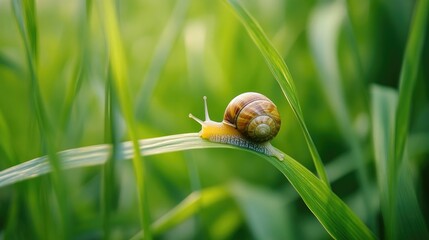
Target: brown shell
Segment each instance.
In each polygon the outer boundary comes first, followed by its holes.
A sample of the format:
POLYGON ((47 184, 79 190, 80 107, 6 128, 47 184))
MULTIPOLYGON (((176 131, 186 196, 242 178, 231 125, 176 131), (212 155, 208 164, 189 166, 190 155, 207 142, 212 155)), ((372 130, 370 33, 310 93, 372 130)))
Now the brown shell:
POLYGON ((228 105, 225 111, 223 123, 234 127, 247 138, 254 142, 265 142, 270 140, 276 136, 280 128, 281 120, 276 105, 270 100, 262 94, 251 92, 247 92, 235 97, 228 105))

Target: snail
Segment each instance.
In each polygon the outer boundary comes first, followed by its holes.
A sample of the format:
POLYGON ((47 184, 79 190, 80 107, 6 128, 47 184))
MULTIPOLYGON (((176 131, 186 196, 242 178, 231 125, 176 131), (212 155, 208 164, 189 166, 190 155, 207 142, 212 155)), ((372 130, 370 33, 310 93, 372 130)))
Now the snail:
POLYGON ((276 105, 272 101, 262 94, 253 92, 246 92, 235 97, 228 105, 225 111, 223 121, 217 122, 210 120, 207 104, 207 97, 204 96, 205 120, 201 120, 190 114, 188 116, 203 126, 199 134, 201 138, 214 142, 229 144, 253 150, 267 155, 277 157, 281 162, 284 158, 283 153, 271 145, 270 140, 276 136, 280 129, 281 121, 276 105))

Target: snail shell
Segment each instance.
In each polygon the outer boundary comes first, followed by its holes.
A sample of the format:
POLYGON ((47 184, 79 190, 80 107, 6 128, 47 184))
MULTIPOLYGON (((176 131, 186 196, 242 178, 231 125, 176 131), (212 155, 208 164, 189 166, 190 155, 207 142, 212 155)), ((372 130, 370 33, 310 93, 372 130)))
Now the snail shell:
POLYGON ((247 138, 254 142, 266 142, 274 138, 280 130, 281 122, 280 116, 276 106, 270 99, 261 94, 253 92, 249 92, 238 95, 228 105, 225 111, 223 122, 224 123, 235 128, 247 138))
POLYGON ((248 92, 240 95, 233 99, 228 105, 225 111, 223 122, 217 122, 210 120, 207 104, 207 98, 204 96, 205 117, 204 121, 190 114, 188 116, 202 125, 202 129, 199 133, 200 137, 208 140, 212 142, 224 143, 237 146, 259 152, 269 156, 273 156, 282 161, 285 158, 283 153, 271 145, 270 140, 276 136, 280 128, 281 122, 277 108, 274 103, 262 94, 252 92, 248 92))

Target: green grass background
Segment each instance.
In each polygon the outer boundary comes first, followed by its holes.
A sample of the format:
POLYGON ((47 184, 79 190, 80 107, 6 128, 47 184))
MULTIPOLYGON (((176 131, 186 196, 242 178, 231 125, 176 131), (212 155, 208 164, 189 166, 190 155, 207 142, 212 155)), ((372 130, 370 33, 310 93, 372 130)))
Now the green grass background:
MULTIPOLYGON (((161 154, 121 162, 120 150, 115 143, 199 131, 201 127, 188 118, 188 113, 203 117, 202 96, 207 96, 211 118, 219 122, 230 99, 242 92, 255 91, 265 94, 277 104, 282 118, 282 128, 272 144, 317 174, 313 160, 298 121, 270 69, 270 58, 264 60, 264 46, 252 41, 252 28, 244 28, 248 22, 233 3, 219 1, 43 1, 0 1, 0 171, 40 156, 48 155, 53 173, 0 188, 0 239, 118 239, 139 238, 144 235, 162 239, 248 239, 326 239, 337 236, 319 223, 320 217, 305 206, 316 202, 304 203, 281 172, 257 155, 235 149, 207 149, 161 154), (57 151, 114 142, 110 158, 104 165, 63 171, 57 151)), ((334 193, 339 196, 378 238, 399 239, 406 237, 427 238, 428 207, 429 111, 429 58, 427 0, 413 1, 307 1, 287 0, 251 1, 241 0, 243 5, 259 24, 289 69, 305 123, 323 162, 334 193)), ((336 226, 346 226, 350 221, 344 217, 336 226)))

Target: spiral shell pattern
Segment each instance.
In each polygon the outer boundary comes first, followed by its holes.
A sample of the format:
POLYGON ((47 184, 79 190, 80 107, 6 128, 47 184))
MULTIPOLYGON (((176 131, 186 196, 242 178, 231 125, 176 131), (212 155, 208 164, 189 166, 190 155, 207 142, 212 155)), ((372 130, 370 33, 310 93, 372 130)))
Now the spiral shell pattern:
POLYGON ((229 103, 225 111, 223 123, 234 127, 247 138, 254 142, 260 143, 269 141, 276 136, 280 129, 281 121, 276 105, 270 100, 262 94, 252 92, 248 92, 237 96, 229 103))

